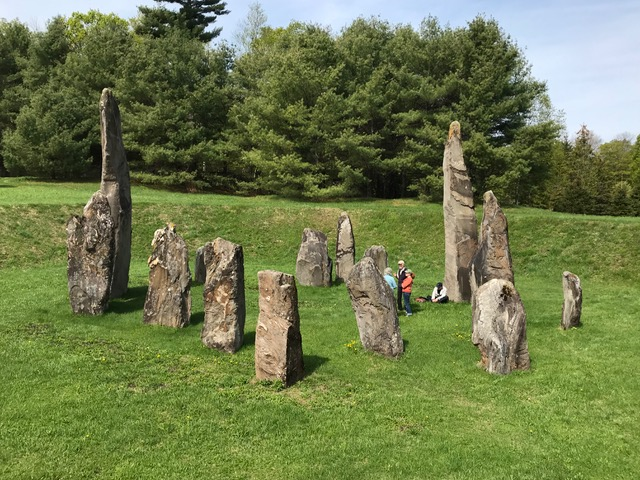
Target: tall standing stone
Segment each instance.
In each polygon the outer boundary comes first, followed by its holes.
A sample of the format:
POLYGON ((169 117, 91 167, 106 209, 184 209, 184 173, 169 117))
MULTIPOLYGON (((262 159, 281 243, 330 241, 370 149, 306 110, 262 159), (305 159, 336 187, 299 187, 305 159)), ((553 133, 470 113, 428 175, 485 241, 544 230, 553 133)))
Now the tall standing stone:
POLYGON ((483 197, 483 216, 480 233, 480 240, 478 248, 471 262, 471 286, 473 292, 481 285, 492 279, 504 279, 514 284, 514 279, 509 242, 507 219, 500 207, 496 198, 492 191, 487 191, 483 197))
POLYGON ((507 374, 514 370, 528 370, 530 366, 530 360, 526 332, 526 315, 520 296, 511 282, 500 279, 493 279, 479 287, 473 296, 472 309, 472 342, 479 348, 482 358, 481 362, 488 372, 499 374, 507 374))
POLYGON ((296 264, 296 278, 301 285, 308 286, 321 286, 326 287, 331 286, 331 278, 332 262, 328 255, 327 240, 326 235, 322 232, 308 228, 305 228, 302 235, 301 245, 299 249, 296 264))
POLYGON ((258 272, 259 300, 259 316, 256 328, 255 349, 255 360, 256 378, 260 380, 281 381, 284 385, 289 386, 302 379, 304 375, 304 370, 297 290, 294 276, 283 273, 269 270, 258 272))
POLYGON ((399 321, 393 292, 376 266, 372 258, 366 257, 356 264, 350 274, 347 285, 358 327, 360 339, 364 349, 376 352, 387 357, 396 358, 404 352, 404 346, 399 326, 399 321))
POLYGON ((579 277, 571 272, 565 271, 563 274, 563 284, 564 300, 562 312, 562 318, 561 327, 566 330, 575 327, 579 327, 581 323, 582 297, 582 292, 581 283, 579 277))
POLYGON ((68 263, 67 267, 70 304, 74 313, 95 315, 102 314, 108 306, 110 295, 114 254, 113 222, 108 199, 100 192, 96 192, 84 208, 82 217, 72 216, 67 223, 66 227, 67 233, 68 263))
POLYGON ((355 263, 355 243, 352 226, 349 216, 346 212, 342 212, 338 220, 336 250, 336 279, 340 279, 344 281, 348 278, 349 274, 355 263))
POLYGON ((384 275, 384 271, 388 266, 388 255, 384 246, 375 245, 368 248, 364 253, 363 258, 368 257, 373 260, 375 265, 380 272, 384 275))
POLYGON ((132 218, 132 209, 129 170, 122 138, 120 115, 118 106, 111 91, 106 88, 102 92, 100 103, 100 113, 102 156, 102 174, 100 191, 108 198, 114 225, 115 252, 111 290, 111 298, 118 298, 127 292, 131 254, 132 218))
POLYGON ((451 300, 457 302, 468 302, 471 298, 470 271, 470 264, 477 247, 477 226, 471 182, 464 161, 461 141, 460 126, 459 122, 452 122, 449 131, 449 139, 445 146, 443 162, 444 180, 444 194, 443 199, 445 242, 445 269, 444 282, 451 300))
POLYGON ((170 224, 163 229, 156 230, 152 243, 153 251, 148 260, 150 270, 149 277, 149 285, 144 306, 144 323, 161 325, 179 328, 189 324, 191 309, 191 297, 190 290, 191 276, 189 268, 189 260, 187 247, 184 241, 176 232, 174 226, 170 224))
POLYGON ((205 247, 205 253, 207 273, 203 292, 204 306, 204 324, 201 333, 201 340, 206 346, 230 353, 234 353, 239 350, 243 343, 246 312, 243 251, 241 246, 218 237, 213 243, 208 243, 205 247), (206 253, 210 248, 211 254, 206 253))

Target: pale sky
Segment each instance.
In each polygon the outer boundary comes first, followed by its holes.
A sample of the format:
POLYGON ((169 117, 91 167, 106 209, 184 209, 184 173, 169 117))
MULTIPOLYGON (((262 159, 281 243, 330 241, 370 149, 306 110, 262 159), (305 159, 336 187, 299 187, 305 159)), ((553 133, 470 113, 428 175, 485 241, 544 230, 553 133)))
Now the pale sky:
MULTIPOLYGON (((432 14, 443 25, 462 27, 479 14, 495 19, 501 27, 522 49, 536 79, 546 82, 553 106, 564 112, 568 135, 572 139, 583 123, 605 142, 625 134, 635 139, 640 133, 640 1, 636 0, 528 0, 463 0, 453 1, 437 0, 349 0, 261 0, 260 4, 268 17, 267 25, 274 27, 286 26, 293 20, 329 26, 335 34, 359 16, 368 17, 374 16, 393 24, 410 24, 417 28, 421 20, 432 14)), ((76 11, 84 12, 94 9, 129 19, 137 14, 137 5, 158 5, 151 0, 0 0, 0 17, 9 20, 17 18, 32 29, 44 29, 48 20, 58 14, 67 16, 76 11)), ((216 25, 223 27, 222 38, 230 41, 255 0, 227 0, 228 15, 220 17, 216 25)))

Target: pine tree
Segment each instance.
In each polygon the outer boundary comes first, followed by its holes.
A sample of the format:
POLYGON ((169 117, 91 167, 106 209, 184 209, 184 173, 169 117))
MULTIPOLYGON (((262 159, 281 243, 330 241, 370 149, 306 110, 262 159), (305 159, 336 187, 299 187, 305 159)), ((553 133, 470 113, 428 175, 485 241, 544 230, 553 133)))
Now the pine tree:
POLYGON ((193 37, 205 43, 209 42, 220 34, 222 28, 216 28, 210 31, 205 31, 209 25, 215 23, 217 17, 230 13, 226 8, 226 2, 219 0, 154 0, 159 3, 179 4, 180 8, 177 12, 163 7, 138 7, 141 14, 136 29, 136 33, 160 37, 165 36, 170 29, 178 28, 187 32, 193 37))

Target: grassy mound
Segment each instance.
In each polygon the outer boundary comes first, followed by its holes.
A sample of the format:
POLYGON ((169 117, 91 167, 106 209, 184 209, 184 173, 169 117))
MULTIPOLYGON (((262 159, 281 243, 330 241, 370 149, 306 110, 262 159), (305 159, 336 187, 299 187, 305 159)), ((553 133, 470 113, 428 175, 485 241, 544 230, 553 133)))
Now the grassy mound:
POLYGON ((635 478, 638 470, 640 380, 634 373, 640 353, 637 313, 640 309, 640 219, 565 215, 531 209, 507 209, 516 283, 526 308, 532 369, 502 377, 489 375, 476 365, 480 354, 470 342, 471 308, 466 304, 431 305, 414 303, 414 316, 400 319, 407 352, 396 362, 362 351, 354 317, 344 284, 322 289, 298 287, 306 379, 290 388, 253 381, 258 270, 274 269, 293 274, 302 230, 307 226, 324 231, 335 246, 337 219, 343 209, 351 215, 359 258, 370 245, 385 245, 391 263, 402 257, 417 274, 413 297, 428 294, 444 272, 442 206, 411 201, 361 201, 315 204, 278 199, 176 194, 139 187, 133 188, 133 253, 129 293, 100 317, 72 316, 66 289, 65 222, 71 214, 79 214, 97 184, 58 184, 0 179, 0 336, 0 478, 635 478), (181 331, 141 324, 153 232, 171 220, 190 247, 192 262, 197 247, 219 236, 244 245, 248 315, 244 346, 235 356, 205 349, 199 338, 203 318, 201 285, 193 286, 192 324, 181 331), (583 328, 561 331, 562 273, 567 269, 581 277, 584 293, 583 328))

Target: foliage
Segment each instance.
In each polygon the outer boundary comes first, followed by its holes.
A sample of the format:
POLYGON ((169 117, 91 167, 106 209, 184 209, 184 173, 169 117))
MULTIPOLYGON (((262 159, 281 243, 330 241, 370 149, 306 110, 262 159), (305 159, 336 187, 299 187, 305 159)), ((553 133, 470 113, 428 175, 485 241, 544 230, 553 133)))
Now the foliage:
POLYGON ((225 43, 209 46, 210 24, 226 12, 226 3, 218 0, 159 0, 178 9, 140 7, 140 16, 132 22, 93 10, 52 19, 44 32, 31 32, 22 23, 0 22, 0 173, 66 179, 90 177, 98 173, 101 157, 97 103, 102 88, 112 88, 120 105, 125 146, 135 181, 175 188, 247 194, 276 194, 288 197, 322 200, 353 197, 384 198, 416 197, 429 201, 442 200, 442 155, 449 125, 454 120, 461 122, 464 154, 477 200, 487 190, 493 190, 503 205, 529 205, 562 211, 612 215, 637 215, 640 211, 640 172, 637 140, 621 138, 600 146, 593 132, 581 130, 573 140, 563 137, 563 117, 551 104, 545 83, 532 77, 531 67, 517 43, 491 18, 478 15, 461 28, 443 27, 435 17, 426 17, 417 30, 407 25, 392 25, 379 18, 358 18, 337 34, 322 26, 293 21, 287 28, 270 28, 259 4, 253 4, 241 32, 239 49, 225 43))
POLYGON ((538 105, 548 104, 544 84, 531 79, 529 66, 517 46, 504 34, 495 21, 477 17, 464 29, 441 28, 435 19, 426 20, 420 33, 404 26, 393 27, 379 19, 357 19, 336 38, 319 26, 293 23, 286 29, 263 28, 248 50, 237 59, 233 75, 240 89, 240 102, 232 107, 227 149, 243 168, 247 189, 309 197, 350 194, 393 198, 418 192, 427 198, 437 198, 441 174, 442 147, 450 121, 462 120, 470 170, 480 193, 494 185, 504 191, 507 204, 533 195, 530 191, 521 192, 520 185, 529 185, 534 177, 540 184, 545 170, 540 167, 559 131, 559 124, 550 115, 543 123, 534 114, 538 105), (360 179, 349 187, 341 180, 346 171, 360 179), (525 142, 535 141, 535 149, 525 142))
MULTIPOLYGON (((87 34, 90 29, 111 29, 123 31, 128 31, 128 22, 114 14, 104 14, 96 10, 90 10, 86 13, 78 12, 73 12, 71 16, 66 20, 66 32, 71 50, 81 48, 87 38, 87 34)), ((106 45, 103 53, 109 53, 110 49, 110 45, 106 45)))
POLYGON ((225 89, 227 73, 228 52, 222 48, 214 51, 208 50, 197 40, 187 38, 178 30, 160 38, 141 37, 133 46, 123 65, 123 73, 115 84, 121 106, 124 139, 133 169, 158 175, 171 175, 182 172, 195 175, 196 180, 206 181, 220 169, 224 169, 217 154, 215 144, 225 123, 230 101, 225 89))
POLYGON ((6 167, 11 173, 41 176, 46 178, 57 179, 79 178, 86 171, 91 162, 89 155, 90 141, 86 133, 93 128, 87 124, 86 108, 90 106, 85 102, 78 102, 77 92, 71 87, 58 82, 50 83, 39 89, 31 96, 29 105, 22 108, 16 120, 16 129, 3 137, 3 153, 6 167))
POLYGON ((207 27, 215 22, 218 17, 229 13, 226 9, 226 2, 219 0, 154 0, 159 3, 177 4, 180 8, 177 12, 163 7, 148 7, 142 6, 138 7, 140 13, 135 26, 136 33, 143 35, 149 35, 156 38, 164 36, 174 30, 178 30, 204 43, 208 43, 220 34, 221 29, 217 28, 207 32, 207 27))
POLYGON ((240 49, 245 52, 249 49, 251 45, 259 36, 262 28, 267 25, 267 16, 259 2, 249 4, 249 10, 246 17, 240 24, 238 30, 234 35, 234 37, 240 49))
MULTIPOLYGON (((15 119, 24 103, 22 96, 20 92, 23 82, 23 76, 22 67, 28 54, 28 50, 31 42, 31 36, 27 26, 16 21, 10 22, 0 20, 0 144, 4 134, 15 127, 15 119)), ((0 175, 6 174, 3 157, 0 152, 0 175)))
POLYGON ((559 211, 605 215, 640 215, 640 203, 636 197, 634 187, 636 180, 634 176, 634 151, 638 148, 627 139, 618 139, 601 145, 592 131, 583 125, 573 143, 565 142, 563 146, 556 149, 557 154, 552 159, 553 179, 548 186, 550 207, 559 211))
POLYGON ((132 39, 126 23, 114 15, 104 15, 94 11, 86 15, 75 15, 67 22, 61 16, 49 23, 47 31, 33 40, 24 74, 29 89, 23 91, 24 105, 15 119, 15 129, 5 135, 3 139, 3 154, 7 168, 13 174, 26 174, 55 179, 79 178, 89 173, 93 163, 99 171, 100 147, 98 100, 102 88, 113 87, 116 79, 121 76, 122 59, 126 58, 132 39), (57 52, 54 57, 48 56, 52 51, 57 52))

